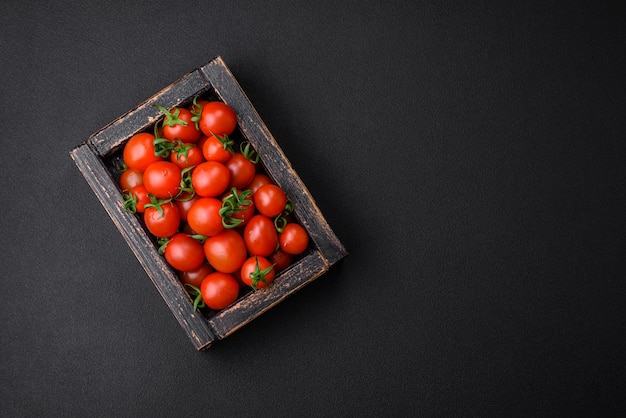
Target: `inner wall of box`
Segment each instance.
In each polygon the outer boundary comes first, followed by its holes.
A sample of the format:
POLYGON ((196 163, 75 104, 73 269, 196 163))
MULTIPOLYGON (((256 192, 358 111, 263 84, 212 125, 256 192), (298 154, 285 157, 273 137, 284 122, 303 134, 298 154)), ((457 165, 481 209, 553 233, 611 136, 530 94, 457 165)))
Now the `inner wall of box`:
MULTIPOLYGON (((115 147, 106 155, 101 157, 106 168, 121 194, 123 193, 119 187, 119 180, 124 168, 124 164, 122 156, 124 146, 130 137, 129 135, 122 143, 115 147)), ((239 144, 248 140, 238 124, 236 129, 230 137, 235 143, 235 150, 239 150, 239 144)), ((275 281, 279 281, 281 277, 313 251, 310 249, 295 257, 291 265, 285 270, 276 276, 275 281)), ((204 92, 200 92, 196 99, 199 100, 221 100, 214 90, 211 89, 204 92)), ((139 222, 155 247, 158 248, 157 239, 148 232, 142 217, 138 213, 136 216, 139 222)), ((252 294, 252 289, 246 289, 245 289, 235 303, 242 301, 252 294)), ((271 174, 266 169, 261 159, 258 164, 257 172, 262 172, 272 178, 271 174)), ((177 105, 181 107, 191 106, 195 97, 191 97, 177 105)), ((204 310, 202 313, 205 319, 209 319, 219 312, 204 310)), ((144 129, 137 132, 147 132, 153 134, 155 125, 151 124, 144 129)), ((293 214, 300 223, 299 215, 294 212, 293 214)), ((158 124, 164 119, 161 117, 154 123, 158 124)), ((170 269, 176 277, 178 274, 174 269, 170 269)), ((154 104, 162 105, 158 102, 154 104)), ((189 302, 192 303, 190 297, 189 302)))
MULTIPOLYGON (((154 133, 154 123, 149 123, 145 129, 141 129, 126 138, 120 143, 106 152, 100 155, 108 168, 115 163, 113 159, 120 158, 125 144, 132 135, 142 132, 154 133)), ((157 100, 152 104, 157 104, 169 108, 176 106, 185 107, 192 105, 194 98, 197 100, 201 99, 208 100, 221 100, 213 88, 209 88, 196 92, 197 94, 188 98, 175 105, 165 103, 161 103, 157 100)), ((100 132, 108 128, 110 124, 98 131, 91 136, 95 136, 100 132)), ((163 116, 160 116, 156 123, 159 123, 163 120, 163 116)), ((140 108, 146 105, 144 104, 137 107, 140 108)), ((119 174, 117 174, 117 175, 119 179, 119 174)))

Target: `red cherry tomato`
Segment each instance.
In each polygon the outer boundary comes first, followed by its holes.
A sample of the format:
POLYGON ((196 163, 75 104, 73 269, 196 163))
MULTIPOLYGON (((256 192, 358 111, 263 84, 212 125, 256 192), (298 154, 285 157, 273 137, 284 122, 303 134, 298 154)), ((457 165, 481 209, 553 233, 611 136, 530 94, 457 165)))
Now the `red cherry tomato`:
POLYGON ((178 275, 182 283, 191 285, 195 287, 200 288, 202 282, 207 275, 215 271, 209 264, 203 263, 200 267, 194 270, 190 271, 180 271, 178 275))
POLYGON ((279 237, 279 241, 280 247, 284 252, 295 255, 303 253, 307 248, 309 244, 309 236, 304 227, 299 224, 293 223, 289 223, 284 227, 282 232, 279 237))
POLYGON ((159 161, 151 164, 145 169, 143 177, 144 184, 149 193, 160 199, 167 199, 175 196, 180 192, 181 173, 181 169, 174 163, 167 161, 159 161))
POLYGON ((180 215, 177 206, 170 202, 160 205, 160 210, 155 207, 149 207, 145 209, 144 216, 144 221, 149 231, 155 236, 161 238, 166 238, 170 237, 176 233, 180 225, 180 215))
POLYGON ((167 262, 175 269, 181 271, 193 271, 198 269, 204 262, 204 253, 202 244, 200 242, 188 235, 183 233, 174 234, 167 243, 164 252, 164 256, 167 262))
MULTIPOLYGON (((203 150, 203 147, 206 140, 208 139, 206 135, 202 135, 201 137, 196 144, 196 145, 199 149, 203 150)), ((206 158, 205 159, 206 161, 206 158)))
POLYGON ((231 135, 236 128, 237 120, 236 114, 231 107, 222 102, 216 101, 206 103, 203 107, 199 123, 201 131, 207 136, 218 135, 231 135))
POLYGON ((273 282, 275 275, 275 271, 272 263, 265 258, 260 256, 251 256, 243 264, 240 272, 242 282, 256 290, 262 288, 266 287, 273 282))
POLYGON ((202 144, 202 151, 204 158, 208 161, 215 161, 224 163, 230 159, 233 154, 232 149, 232 141, 225 139, 227 138, 217 137, 215 135, 211 135, 206 138, 202 144))
POLYGON ((261 173, 256 173, 252 181, 247 187, 247 188, 251 190, 253 195, 261 186, 268 184, 274 184, 271 178, 265 174, 261 173))
POLYGON ((254 200, 255 206, 260 213, 268 217, 274 217, 280 214, 285 208, 287 200, 285 193, 281 188, 273 184, 268 184, 259 187, 254 195, 254 200))
POLYGON ((244 227, 255 214, 255 210, 254 203, 250 197, 250 203, 242 206, 242 210, 232 214, 232 218, 240 220, 242 222, 238 226, 239 228, 244 227))
POLYGON ((202 299, 207 306, 214 310, 220 310, 226 308, 237 300, 239 293, 239 285, 236 279, 231 274, 219 272, 214 272, 206 276, 202 282, 200 287, 202 299))
POLYGON ((239 189, 245 189, 252 181, 256 173, 256 166, 241 153, 237 152, 229 158, 229 159, 225 164, 230 172, 230 188, 235 187, 239 189))
POLYGON ((281 272, 291 265, 292 262, 295 255, 289 254, 279 249, 272 254, 268 259, 274 265, 274 269, 277 274, 281 272))
POLYGON ((125 192, 130 191, 134 187, 138 185, 143 184, 143 174, 141 171, 129 168, 129 169, 124 170, 120 176, 119 183, 121 190, 125 192))
POLYGON ((168 111, 168 110, 162 107, 159 107, 164 114, 166 115, 162 123, 162 133, 163 137, 172 140, 179 139, 184 142, 189 143, 194 143, 198 141, 201 135, 201 131, 196 126, 192 120, 193 116, 192 112, 188 109, 185 108, 175 107, 168 111))
POLYGON ((231 175, 227 167, 219 162, 212 161, 208 161, 199 165, 194 168, 191 177, 192 186, 197 193, 204 197, 214 197, 220 195, 225 191, 229 184, 231 175))
POLYGON ((188 212, 195 202, 201 198, 199 195, 195 194, 190 199, 189 196, 182 196, 178 198, 174 201, 179 210, 182 221, 187 222, 188 212))
POLYGON ((278 245, 278 235, 273 221, 269 218, 263 215, 255 215, 249 220, 244 229, 244 241, 250 254, 266 257, 272 254, 276 249, 278 245))
POLYGON ((202 150, 196 146, 192 144, 183 144, 181 148, 176 148, 170 155, 170 161, 178 166, 183 169, 190 167, 199 165, 205 161, 204 157, 202 154, 202 150))
POLYGON ((195 99, 191 104, 190 109, 192 113, 196 116, 198 116, 198 120, 201 114, 203 106, 210 102, 209 100, 201 99, 195 99))
POLYGON ((145 205, 151 202, 148 192, 144 184, 140 184, 135 186, 126 194, 124 196, 126 199, 125 203, 125 207, 133 212, 140 213, 144 213, 145 209, 145 205))
POLYGON ((242 228, 255 214, 255 209, 250 190, 242 191, 234 189, 222 196, 223 207, 222 217, 226 225, 242 228))
POLYGON ((223 230, 222 218, 219 212, 222 207, 222 202, 216 198, 208 197, 200 198, 192 205, 187 214, 187 222, 191 228, 195 233, 207 236, 212 236, 217 234, 223 230))
POLYGON ((123 154, 123 159, 127 167, 143 172, 151 163, 162 160, 162 157, 156 156, 154 153, 154 135, 147 133, 138 133, 130 138, 124 147, 123 154))
POLYGON ((239 233, 231 229, 226 229, 219 233, 206 239, 204 246, 205 256, 209 263, 215 270, 226 273, 232 273, 238 271, 241 267, 247 256, 246 247, 243 239, 239 233))

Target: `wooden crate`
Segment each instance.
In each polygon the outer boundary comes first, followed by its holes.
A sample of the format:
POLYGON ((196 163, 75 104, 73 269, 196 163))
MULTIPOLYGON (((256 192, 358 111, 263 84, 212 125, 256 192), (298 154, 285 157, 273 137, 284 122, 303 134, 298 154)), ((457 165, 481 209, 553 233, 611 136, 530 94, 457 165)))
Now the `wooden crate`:
POLYGON ((93 134, 83 143, 71 151, 70 155, 169 307, 197 350, 203 350, 229 335, 324 273, 335 263, 347 255, 346 250, 328 225, 314 200, 232 74, 222 59, 217 57, 206 65, 185 75, 138 106, 93 134), (296 217, 309 233, 311 240, 311 250, 298 259, 292 266, 278 275, 272 285, 267 288, 245 294, 228 308, 209 315, 194 311, 192 302, 175 272, 158 252, 155 242, 138 218, 124 209, 123 199, 112 163, 130 137, 139 132, 152 130, 154 125, 164 115, 153 105, 158 104, 167 108, 188 105, 195 96, 209 96, 227 103, 237 114, 239 132, 260 154, 263 167, 276 183, 283 188, 293 204, 296 217))

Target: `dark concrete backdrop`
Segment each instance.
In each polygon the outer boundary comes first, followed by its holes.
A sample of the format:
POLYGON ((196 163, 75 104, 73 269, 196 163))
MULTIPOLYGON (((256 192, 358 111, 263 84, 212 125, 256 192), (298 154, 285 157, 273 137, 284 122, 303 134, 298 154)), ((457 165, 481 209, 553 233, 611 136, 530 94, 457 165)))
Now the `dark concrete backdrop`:
POLYGON ((626 369, 624 177, 626 126, 624 6, 622 2, 517 3, 391 1, 381 2, 161 2, 33 2, 3 1, 0 7, 2 185, 0 321, 0 416, 409 416, 623 416, 626 369), (323 277, 205 353, 197 353, 67 154, 93 132, 177 79, 219 55, 224 58, 351 254, 323 277))

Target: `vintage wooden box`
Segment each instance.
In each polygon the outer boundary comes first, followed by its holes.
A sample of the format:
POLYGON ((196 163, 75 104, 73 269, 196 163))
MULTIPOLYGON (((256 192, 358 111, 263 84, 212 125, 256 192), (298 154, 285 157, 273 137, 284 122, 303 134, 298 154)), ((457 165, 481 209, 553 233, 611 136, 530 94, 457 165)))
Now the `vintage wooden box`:
POLYGON ((138 106, 93 134, 83 143, 70 152, 71 157, 123 236, 161 295, 197 350, 203 350, 229 335, 324 273, 335 263, 348 254, 329 226, 306 187, 293 169, 274 138, 255 110, 222 58, 217 57, 206 65, 185 75, 138 106), (228 308, 209 315, 194 311, 191 299, 176 275, 159 253, 155 243, 136 216, 125 210, 122 193, 117 184, 111 162, 131 136, 142 131, 150 131, 163 114, 153 105, 158 104, 167 108, 189 104, 195 96, 213 97, 230 105, 237 112, 239 133, 250 142, 260 155, 264 168, 277 184, 283 188, 293 203, 295 215, 311 236, 311 249, 289 268, 278 275, 272 285, 259 291, 247 293, 228 308))

